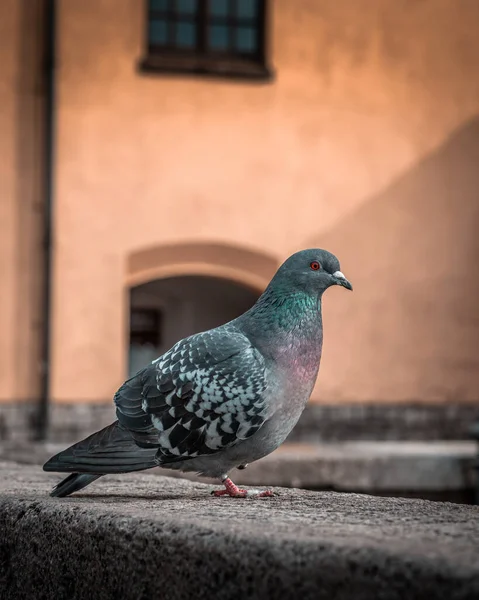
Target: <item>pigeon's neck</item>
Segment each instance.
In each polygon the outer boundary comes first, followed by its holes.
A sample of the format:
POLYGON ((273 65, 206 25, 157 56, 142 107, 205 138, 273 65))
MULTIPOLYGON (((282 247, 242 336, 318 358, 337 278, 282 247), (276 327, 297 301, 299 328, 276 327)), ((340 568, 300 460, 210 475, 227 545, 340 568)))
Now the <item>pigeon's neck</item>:
POLYGON ((240 326, 260 350, 265 355, 286 367, 290 365, 298 368, 306 374, 317 372, 321 355, 322 341, 322 326, 321 299, 301 292, 293 292, 272 288, 268 288, 253 307, 240 318, 240 326))

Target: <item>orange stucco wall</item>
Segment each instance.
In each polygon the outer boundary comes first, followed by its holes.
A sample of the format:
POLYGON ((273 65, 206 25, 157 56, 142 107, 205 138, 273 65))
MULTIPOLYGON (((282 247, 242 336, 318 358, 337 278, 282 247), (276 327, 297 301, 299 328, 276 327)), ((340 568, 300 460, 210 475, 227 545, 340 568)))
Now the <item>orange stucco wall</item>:
MULTIPOLYGON (((106 400, 123 380, 126 368, 126 284, 131 256, 149 248, 189 243, 250 249, 278 261, 297 249, 317 244, 338 253, 344 273, 355 283, 355 291, 331 290, 325 300, 325 345, 320 380, 314 396, 325 402, 358 401, 471 401, 479 399, 477 302, 479 294, 471 273, 475 269, 478 251, 472 227, 478 216, 479 181, 473 164, 478 164, 479 62, 479 2, 462 0, 460 12, 455 0, 384 2, 380 0, 278 0, 272 3, 272 61, 277 75, 271 84, 253 84, 140 74, 135 66, 142 55, 144 27, 142 3, 135 0, 59 0, 59 41, 55 237, 53 395, 57 401, 106 400)), ((214 258, 202 265, 203 272, 219 273, 214 258)))
POLYGON ((13 327, 15 280, 15 245, 14 241, 16 180, 15 167, 15 69, 14 56, 9 47, 15 43, 15 33, 18 28, 16 21, 17 16, 14 6, 14 0, 10 0, 10 7, 3 6, 0 21, 0 61, 2 65, 2 72, 0 86, 0 101, 1 105, 0 120, 0 137, 2 148, 2 160, 0 160, 0 191, 1 195, 0 210, 0 221, 2 229, 0 240, 0 263, 2 282, 2 289, 0 309, 0 326, 3 333, 0 337, 0 354, 3 363, 0 373, 3 396, 13 395, 15 389, 14 382, 15 377, 14 358, 11 351, 13 344, 13 327))
POLYGON ((0 402, 15 399, 33 400, 38 396, 40 375, 39 350, 41 323, 40 287, 41 283, 41 222, 42 214, 41 195, 42 175, 40 166, 42 142, 42 123, 43 93, 38 76, 41 58, 39 47, 41 37, 40 1, 33 0, 26 6, 15 0, 1 0, 0 6, 0 271, 0 402))

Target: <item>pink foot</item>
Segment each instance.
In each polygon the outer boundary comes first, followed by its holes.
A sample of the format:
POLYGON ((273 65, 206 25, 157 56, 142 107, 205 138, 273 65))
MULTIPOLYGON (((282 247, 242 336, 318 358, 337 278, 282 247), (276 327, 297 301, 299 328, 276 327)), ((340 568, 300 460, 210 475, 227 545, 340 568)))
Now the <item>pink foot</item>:
POLYGON ((223 490, 217 490, 212 492, 212 495, 216 497, 225 496, 244 498, 249 497, 270 497, 274 496, 274 492, 271 490, 266 490, 262 491, 258 490, 246 490, 238 487, 233 483, 231 479, 227 477, 222 481, 226 488, 223 490))

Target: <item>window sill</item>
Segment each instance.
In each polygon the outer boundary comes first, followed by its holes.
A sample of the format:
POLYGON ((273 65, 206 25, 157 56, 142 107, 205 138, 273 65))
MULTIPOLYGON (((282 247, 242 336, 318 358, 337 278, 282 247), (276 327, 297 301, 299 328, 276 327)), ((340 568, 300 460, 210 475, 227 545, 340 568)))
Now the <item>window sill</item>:
POLYGON ((266 82, 271 81, 274 77, 273 71, 266 66, 256 62, 244 60, 211 59, 194 57, 153 56, 151 55, 144 58, 139 64, 139 71, 146 74, 168 74, 241 80, 266 82))

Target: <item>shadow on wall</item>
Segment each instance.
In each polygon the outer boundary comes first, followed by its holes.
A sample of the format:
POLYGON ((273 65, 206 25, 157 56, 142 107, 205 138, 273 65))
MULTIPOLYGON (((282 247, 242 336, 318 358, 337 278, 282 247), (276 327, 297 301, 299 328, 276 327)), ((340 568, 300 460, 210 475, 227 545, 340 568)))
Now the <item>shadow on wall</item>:
POLYGON ((309 240, 308 245, 328 248, 340 257, 342 269, 354 284, 354 302, 339 293, 325 297, 325 331, 327 338, 322 368, 321 395, 324 401, 341 399, 361 401, 390 400, 479 401, 479 117, 458 130, 435 152, 423 160, 382 193, 369 200, 332 230, 319 238, 309 240), (341 340, 333 339, 339 329, 341 340))

